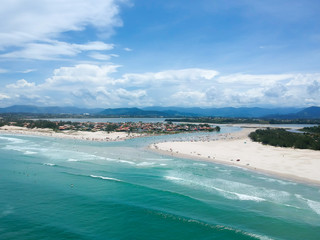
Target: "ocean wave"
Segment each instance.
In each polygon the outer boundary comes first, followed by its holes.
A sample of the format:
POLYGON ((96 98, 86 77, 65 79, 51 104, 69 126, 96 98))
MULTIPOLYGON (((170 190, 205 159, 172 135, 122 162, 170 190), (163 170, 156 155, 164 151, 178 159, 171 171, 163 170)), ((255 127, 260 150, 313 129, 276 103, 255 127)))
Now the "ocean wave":
POLYGON ((211 190, 215 190, 215 191, 220 193, 224 197, 233 200, 249 201, 253 201, 258 202, 267 201, 266 197, 269 196, 263 193, 268 190, 264 189, 260 189, 246 184, 242 184, 221 179, 216 179, 214 180, 198 177, 190 174, 186 176, 176 175, 170 175, 164 176, 165 179, 183 184, 190 186, 200 186, 211 191, 211 190))
POLYGON ((50 166, 56 166, 56 164, 50 163, 43 163, 43 165, 50 166))
POLYGON ((19 139, 21 138, 8 137, 0 136, 0 139, 8 141, 15 144, 26 143, 27 141, 28 140, 19 139))
POLYGON ((40 148, 36 145, 32 144, 25 144, 21 145, 15 144, 9 144, 2 148, 3 149, 8 150, 12 150, 20 152, 24 154, 25 155, 31 155, 38 154, 40 152, 47 152, 45 151, 49 149, 46 149, 44 150, 40 148))
POLYGON ((3 149, 8 150, 12 150, 20 152, 24 152, 26 151, 26 147, 21 147, 17 145, 13 145, 9 144, 11 145, 5 145, 7 146, 3 147, 3 149))
POLYGON ((198 166, 207 166, 207 164, 203 163, 193 163, 193 165, 198 166))
POLYGON ((164 176, 165 179, 169 180, 180 181, 184 181, 184 179, 172 176, 164 176))
POLYGON ((274 182, 284 185, 297 185, 297 183, 286 181, 283 180, 266 177, 260 177, 252 176, 255 178, 263 180, 269 182, 273 183, 274 182))
POLYGON ((319 202, 305 198, 298 194, 295 194, 295 196, 299 199, 304 201, 309 207, 311 209, 316 213, 319 215, 320 215, 320 202, 319 202))
POLYGON ((29 155, 37 154, 37 152, 32 151, 28 151, 28 150, 24 152, 24 154, 29 155))
POLYGON ((251 195, 243 194, 231 191, 230 191, 223 189, 211 186, 208 186, 211 188, 221 193, 222 193, 223 196, 229 199, 235 200, 248 201, 252 201, 259 202, 266 201, 266 199, 259 197, 251 195))
POLYGON ((78 162, 79 160, 71 158, 70 158, 66 161, 71 162, 78 162))
POLYGON ((136 165, 138 166, 151 166, 155 164, 154 162, 141 162, 136 165))
POLYGON ((190 218, 183 216, 178 215, 154 210, 149 210, 150 213, 160 216, 161 218, 170 219, 176 221, 189 223, 199 225, 203 227, 218 231, 222 231, 229 232, 235 235, 235 237, 248 236, 255 239, 262 240, 272 240, 274 239, 267 236, 254 233, 247 232, 240 229, 233 228, 233 227, 215 224, 208 223, 200 220, 190 218))
POLYGON ((233 193, 231 194, 235 194, 239 199, 240 200, 250 200, 258 202, 265 201, 266 201, 266 199, 254 196, 247 195, 245 194, 233 193))
POLYGON ((146 160, 162 161, 170 161, 174 159, 170 158, 146 158, 146 160))
POLYGON ((102 176, 92 175, 90 175, 90 177, 95 178, 103 179, 104 180, 108 180, 121 182, 123 181, 115 178, 114 178, 102 176))
POLYGON ((136 163, 131 161, 125 160, 118 160, 118 162, 123 163, 130 164, 131 165, 135 165, 136 163))

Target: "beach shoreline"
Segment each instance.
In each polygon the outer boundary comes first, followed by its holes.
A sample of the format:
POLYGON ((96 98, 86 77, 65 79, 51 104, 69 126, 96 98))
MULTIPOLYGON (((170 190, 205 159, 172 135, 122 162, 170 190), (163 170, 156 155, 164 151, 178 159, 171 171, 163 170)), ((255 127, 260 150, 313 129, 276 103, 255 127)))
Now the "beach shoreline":
POLYGON ((79 140, 88 141, 97 141, 106 142, 123 141, 129 139, 146 136, 145 134, 136 133, 118 132, 112 132, 98 131, 94 132, 84 131, 80 131, 66 130, 62 132, 56 132, 51 129, 45 128, 38 128, 30 129, 25 127, 7 126, 2 126, 0 129, 0 134, 15 134, 35 136, 49 137, 67 139, 79 140))
POLYGON ((247 126, 240 131, 232 133, 227 133, 220 135, 219 139, 215 140, 205 141, 201 140, 197 141, 180 141, 155 143, 148 146, 149 149, 160 154, 182 158, 215 163, 241 168, 255 172, 277 177, 291 181, 304 183, 313 185, 320 186, 320 177, 319 173, 320 165, 320 151, 305 149, 299 149, 276 147, 264 145, 260 143, 254 142, 248 137, 249 133, 259 128, 252 126, 247 126))
MULTIPOLYGON (((148 149, 160 154, 173 156, 181 158, 211 162, 241 168, 289 180, 320 186, 320 175, 317 173, 320 168, 320 151, 301 149, 283 148, 264 145, 260 143, 254 142, 248 137, 249 133, 262 127, 248 124, 249 125, 238 125, 243 129, 237 132, 218 134, 219 138, 214 140, 203 140, 203 139, 188 141, 172 141, 149 144, 148 149)), ((134 138, 147 136, 146 134, 119 132, 109 132, 99 131, 95 132, 81 131, 70 131, 56 132, 51 129, 29 129, 24 127, 8 126, 4 126, 0 128, 0 134, 15 134, 58 138, 76 140, 109 142, 122 141, 134 138)))

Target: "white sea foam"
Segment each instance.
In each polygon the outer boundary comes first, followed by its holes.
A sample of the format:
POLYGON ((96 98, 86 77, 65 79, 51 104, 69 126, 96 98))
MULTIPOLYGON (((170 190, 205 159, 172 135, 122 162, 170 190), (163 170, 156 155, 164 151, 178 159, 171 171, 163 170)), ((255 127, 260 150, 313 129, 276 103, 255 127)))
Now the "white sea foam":
POLYGON ((241 200, 250 200, 259 202, 261 201, 265 201, 267 200, 259 197, 247 195, 246 194, 232 193, 234 194, 241 200))
POLYGON ((253 201, 258 202, 265 201, 267 200, 256 196, 254 196, 245 194, 241 194, 236 192, 230 191, 215 187, 211 186, 207 186, 219 192, 225 197, 229 199, 236 200, 249 201, 253 201))
POLYGON ((28 150, 24 152, 24 154, 29 155, 37 154, 37 152, 32 151, 28 151, 28 150))
POLYGON ((256 238, 260 240, 272 240, 274 239, 267 236, 262 235, 253 233, 249 233, 241 230, 235 229, 231 227, 226 226, 222 226, 218 225, 217 228, 219 228, 229 230, 237 233, 241 233, 248 236, 256 238))
POLYGON ((320 215, 320 202, 318 202, 311 200, 307 199, 307 202, 310 208, 319 215, 320 215))
POLYGON ((165 179, 169 180, 178 181, 183 181, 184 179, 176 177, 170 176, 165 176, 165 179))
POLYGON ((39 153, 35 151, 39 150, 38 149, 30 147, 21 146, 17 145, 6 145, 3 149, 9 150, 13 150, 16 151, 21 152, 26 155, 29 155, 35 154, 39 153))
POLYGON ((5 145, 7 146, 3 147, 3 149, 10 150, 19 151, 20 152, 24 152, 25 150, 25 148, 23 147, 12 145, 5 145))
POLYGON ((49 163, 43 163, 43 165, 50 166, 55 166, 57 164, 49 163))
POLYGON ((22 139, 17 138, 9 137, 0 136, 0 139, 8 141, 15 144, 24 143, 28 142, 27 141, 22 139))
POLYGON ((279 183, 283 185, 297 185, 297 183, 286 181, 281 180, 272 178, 264 177, 255 177, 257 178, 268 182, 272 182, 272 183, 274 182, 279 183))
POLYGON ((250 233, 246 233, 244 234, 251 237, 258 238, 260 240, 274 240, 274 239, 267 236, 260 235, 258 234, 250 233))
POLYGON ((142 163, 138 163, 137 166, 151 166, 155 164, 154 162, 140 162, 142 163))
POLYGON ((301 200, 305 201, 309 207, 310 208, 316 213, 319 215, 320 215, 320 202, 312 200, 305 198, 298 194, 295 194, 296 197, 301 200))
POLYGON ((70 158, 66 161, 73 162, 78 162, 79 160, 71 158, 70 158))
POLYGON ((104 180, 108 180, 122 182, 121 180, 114 178, 102 176, 92 175, 90 175, 90 177, 95 178, 99 178, 104 180))
POLYGON ((294 208, 299 209, 301 209, 301 207, 296 206, 289 204, 282 204, 285 206, 294 208))
POLYGON ((118 160, 118 162, 125 163, 132 165, 135 165, 136 163, 131 161, 125 160, 118 160))
POLYGON ((207 166, 207 164, 201 163, 193 163, 193 165, 198 166, 207 166))
POLYGON ((199 186, 206 189, 210 191, 214 190, 224 197, 229 199, 245 201, 253 201, 257 202, 268 201, 279 203, 286 201, 290 195, 286 192, 263 188, 241 183, 226 180, 222 179, 211 179, 203 177, 196 176, 192 174, 180 174, 172 172, 176 174, 170 174, 166 176, 165 175, 165 179, 178 182, 180 184, 191 186, 199 186))
POLYGON ((161 161, 170 161, 174 159, 169 158, 146 158, 146 160, 150 160, 161 161))

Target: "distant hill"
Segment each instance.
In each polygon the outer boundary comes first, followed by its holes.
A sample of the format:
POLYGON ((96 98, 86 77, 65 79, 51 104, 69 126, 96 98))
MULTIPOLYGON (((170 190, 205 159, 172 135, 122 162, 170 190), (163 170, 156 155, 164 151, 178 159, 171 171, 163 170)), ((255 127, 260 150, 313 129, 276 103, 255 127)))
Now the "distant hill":
POLYGON ((59 107, 55 106, 49 107, 40 107, 29 105, 15 105, 13 106, 4 108, 0 108, 0 113, 23 113, 44 114, 85 114, 83 113, 95 114, 103 110, 98 108, 93 109, 89 109, 73 107, 59 107))
POLYGON ((320 107, 309 107, 304 109, 300 108, 275 108, 271 109, 267 108, 257 108, 259 107, 249 108, 244 107, 240 108, 229 107, 221 108, 205 108, 195 107, 191 108, 177 107, 160 107, 130 108, 111 108, 105 109, 101 108, 87 109, 89 108, 66 107, 50 106, 52 107, 42 107, 27 105, 16 105, 4 108, 0 108, 0 113, 18 113, 41 114, 83 114, 87 113, 91 115, 110 117, 164 117, 168 118, 179 117, 207 117, 252 118, 263 118, 286 119, 320 119, 320 107))
POLYGON ((303 110, 297 113, 296 115, 300 117, 298 118, 320 118, 320 107, 312 106, 314 107, 310 107, 303 110))
POLYGON ((184 113, 179 113, 181 112, 171 110, 163 111, 145 110, 137 108, 117 108, 111 109, 113 108, 109 108, 97 113, 100 115, 110 116, 114 116, 139 117, 178 117, 187 116, 192 117, 190 116, 195 116, 194 114, 184 113))
POLYGON ((192 114, 197 116, 216 117, 237 117, 254 118, 258 118, 263 117, 269 115, 279 115, 290 114, 297 113, 303 109, 297 108, 276 108, 272 109, 253 107, 255 108, 244 108, 246 107, 238 108, 231 107, 219 108, 202 108, 196 107, 192 108, 172 107, 147 107, 143 110, 164 111, 169 111, 169 110, 173 111, 182 112, 188 114, 192 114))
POLYGON ((320 107, 313 106, 304 109, 298 112, 293 114, 277 115, 271 115, 267 116, 267 118, 284 119, 320 119, 320 107))

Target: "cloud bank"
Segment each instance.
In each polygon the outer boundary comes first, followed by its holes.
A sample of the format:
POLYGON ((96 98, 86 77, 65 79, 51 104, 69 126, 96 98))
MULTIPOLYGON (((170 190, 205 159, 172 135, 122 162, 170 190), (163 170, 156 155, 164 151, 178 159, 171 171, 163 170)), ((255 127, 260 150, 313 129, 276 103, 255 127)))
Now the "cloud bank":
POLYGON ((162 106, 184 106, 189 107, 193 106, 210 107, 241 106, 272 106, 276 107, 320 105, 320 74, 273 74, 255 75, 238 73, 229 75, 222 74, 215 70, 194 68, 141 73, 129 73, 116 77, 120 65, 109 64, 105 65, 85 64, 79 64, 71 67, 62 67, 54 70, 52 76, 39 84, 23 79, 19 80, 14 83, 6 85, 6 92, 1 94, 3 102, 19 102, 26 101, 31 103, 40 102, 46 105, 67 105, 93 107, 116 107, 157 105, 162 106))

